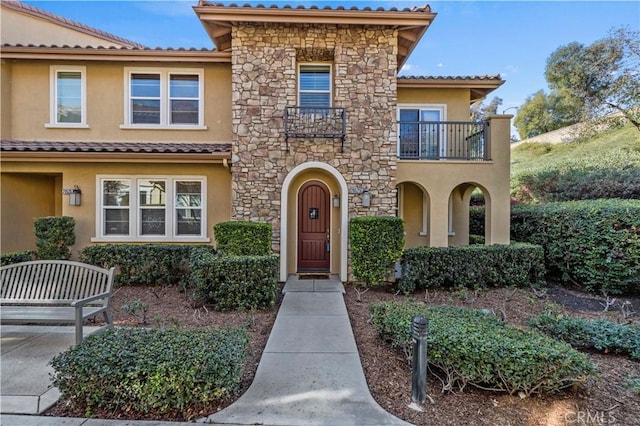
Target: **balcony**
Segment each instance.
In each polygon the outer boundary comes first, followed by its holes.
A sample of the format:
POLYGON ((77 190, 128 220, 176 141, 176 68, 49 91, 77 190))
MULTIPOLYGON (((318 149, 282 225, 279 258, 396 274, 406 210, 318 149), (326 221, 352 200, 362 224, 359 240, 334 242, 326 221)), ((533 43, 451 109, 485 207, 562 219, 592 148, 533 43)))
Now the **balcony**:
POLYGON ((290 138, 294 138, 313 139, 317 138, 334 139, 340 139, 341 143, 341 151, 343 153, 346 128, 346 116, 344 108, 317 107, 303 107, 295 106, 293 107, 286 107, 284 117, 285 135, 285 139, 287 146, 287 151, 289 151, 288 143, 290 138))
POLYGON ((489 141, 488 122, 425 121, 399 121, 398 158, 402 160, 451 160, 474 161, 491 161, 489 141))

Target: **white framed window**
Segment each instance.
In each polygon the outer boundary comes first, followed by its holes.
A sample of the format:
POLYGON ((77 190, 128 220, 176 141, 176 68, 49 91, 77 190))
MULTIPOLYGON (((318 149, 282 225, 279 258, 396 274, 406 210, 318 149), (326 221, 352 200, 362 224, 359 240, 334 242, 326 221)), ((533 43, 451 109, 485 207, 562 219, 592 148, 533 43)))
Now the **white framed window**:
POLYGON ((401 159, 430 159, 437 160, 442 158, 446 158, 447 146, 445 127, 441 122, 446 121, 446 105, 436 104, 417 105, 407 104, 402 104, 398 106, 398 157, 401 159))
POLYGON ((298 70, 298 104, 300 107, 319 108, 328 108, 332 106, 332 78, 331 65, 319 63, 318 64, 310 63, 304 63, 299 65, 298 70))
POLYGON ((168 69, 146 68, 127 68, 125 70, 125 112, 124 123, 120 128, 129 129, 167 129, 200 130, 207 129, 204 125, 204 69, 168 69))
POLYGON ((86 67, 82 66, 66 66, 52 65, 50 68, 50 121, 44 127, 66 127, 87 128, 86 109, 86 67))
POLYGON ((206 178, 199 176, 97 176, 97 194, 96 237, 92 241, 176 241, 193 242, 210 241, 206 236, 206 178))

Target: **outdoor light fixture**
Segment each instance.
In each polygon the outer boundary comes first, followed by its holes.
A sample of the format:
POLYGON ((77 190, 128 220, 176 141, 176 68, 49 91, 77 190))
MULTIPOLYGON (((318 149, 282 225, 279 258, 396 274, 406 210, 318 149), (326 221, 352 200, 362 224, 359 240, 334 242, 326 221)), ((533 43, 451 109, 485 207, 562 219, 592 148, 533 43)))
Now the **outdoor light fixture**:
POLYGON ((80 206, 81 204, 81 191, 78 186, 79 185, 74 185, 74 189, 63 189, 63 194, 69 196, 69 205, 72 206, 80 206))
POLYGON ((362 194, 362 206, 365 207, 370 207, 371 199, 371 198, 370 194, 368 190, 364 190, 362 194))
POLYGON ((333 198, 333 207, 335 208, 339 208, 340 206, 340 199, 339 194, 335 194, 333 198))

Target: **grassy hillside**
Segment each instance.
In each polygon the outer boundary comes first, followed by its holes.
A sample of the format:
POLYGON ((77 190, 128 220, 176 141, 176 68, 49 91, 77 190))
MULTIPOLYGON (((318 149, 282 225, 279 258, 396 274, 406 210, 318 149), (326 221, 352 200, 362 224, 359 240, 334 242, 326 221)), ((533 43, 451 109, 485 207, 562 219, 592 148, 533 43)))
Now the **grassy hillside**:
POLYGON ((555 144, 539 143, 524 143, 512 149, 511 174, 511 196, 519 201, 529 203, 604 198, 629 198, 640 199, 640 131, 629 125, 622 128, 606 131, 593 138, 580 142, 555 144))

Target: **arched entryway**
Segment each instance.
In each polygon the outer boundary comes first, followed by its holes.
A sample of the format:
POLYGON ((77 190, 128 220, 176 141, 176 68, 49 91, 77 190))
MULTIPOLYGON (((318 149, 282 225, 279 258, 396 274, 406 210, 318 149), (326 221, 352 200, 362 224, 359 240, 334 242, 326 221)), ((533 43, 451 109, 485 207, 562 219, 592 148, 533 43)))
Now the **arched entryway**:
POLYGON ((328 187, 322 182, 318 180, 312 180, 303 184, 298 193, 297 210, 297 272, 330 272, 330 261, 331 221, 330 192, 328 187))
POLYGON ((280 281, 286 281, 288 274, 307 271, 326 271, 338 275, 343 282, 347 280, 347 270, 348 214, 349 206, 347 185, 344 178, 337 169, 325 163, 319 162, 307 162, 297 166, 286 176, 281 189, 280 252, 280 281), (329 267, 312 257, 319 257, 321 249, 329 259, 329 267), (305 197, 322 197, 322 206, 305 201, 305 197), (305 220, 311 223, 307 229, 302 225, 305 220), (309 259, 307 247, 311 254, 309 259), (324 225, 324 233, 320 232, 324 225), (328 229, 326 220, 329 220, 328 229))

